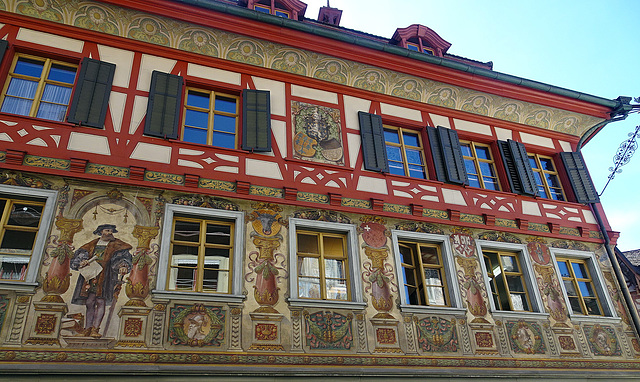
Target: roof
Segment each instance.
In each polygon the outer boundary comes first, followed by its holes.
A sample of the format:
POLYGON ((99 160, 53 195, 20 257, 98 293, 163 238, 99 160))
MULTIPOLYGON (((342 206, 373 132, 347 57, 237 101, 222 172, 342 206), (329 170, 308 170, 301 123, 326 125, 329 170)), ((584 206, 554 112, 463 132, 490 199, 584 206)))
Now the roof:
POLYGON ((636 249, 636 250, 625 251, 621 253, 629 260, 629 262, 635 266, 640 266, 640 249, 636 249))
POLYGON ((346 28, 322 23, 308 19, 301 21, 282 18, 244 8, 238 5, 238 1, 222 0, 174 0, 174 1, 233 15, 303 32, 376 50, 444 67, 449 69, 461 71, 466 73, 531 89, 603 106, 612 110, 610 118, 620 115, 625 116, 631 111, 630 97, 619 97, 613 100, 580 92, 494 71, 490 69, 493 63, 479 63, 475 61, 454 56, 450 57, 437 57, 410 50, 390 44, 388 39, 370 34, 346 28))

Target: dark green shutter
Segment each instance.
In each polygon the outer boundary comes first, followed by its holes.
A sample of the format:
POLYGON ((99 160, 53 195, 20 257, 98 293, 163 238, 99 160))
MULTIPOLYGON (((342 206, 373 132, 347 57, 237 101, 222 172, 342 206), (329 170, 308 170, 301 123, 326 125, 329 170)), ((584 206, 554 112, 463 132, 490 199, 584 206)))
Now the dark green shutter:
POLYGON ((103 128, 107 110, 109 98, 116 65, 88 58, 83 58, 73 99, 71 103, 68 119, 68 122, 98 128, 103 128))
POLYGON ((582 203, 596 203, 600 201, 598 194, 588 172, 583 158, 580 152, 562 152, 560 154, 577 202, 582 203))
POLYGON ((270 104, 270 95, 269 91, 245 89, 243 92, 243 124, 242 149, 261 152, 267 152, 271 151, 271 127, 270 104))
POLYGON ((180 103, 182 94, 183 79, 181 76, 155 71, 152 74, 144 132, 143 134, 158 137, 176 139, 178 135, 179 119, 181 107, 180 103))
POLYGON ((436 170, 436 174, 438 180, 456 184, 468 184, 468 180, 463 157, 457 133, 455 130, 450 129, 440 126, 432 130, 427 129, 432 147, 432 153, 436 170), (433 142, 437 142, 437 151, 433 147, 433 142))
POLYGON ((498 141, 498 145, 502 155, 503 163, 507 172, 510 185, 512 192, 526 195, 535 196, 538 194, 537 189, 537 185, 524 144, 510 139, 506 141, 498 141))
POLYGON ((381 116, 360 111, 358 113, 359 119, 361 140, 364 159, 364 168, 370 171, 389 172, 389 167, 387 159, 386 147, 384 137, 384 131, 381 116))
POLYGON ((445 167, 445 163, 442 152, 442 147, 440 143, 440 139, 438 135, 438 131, 435 127, 427 126, 426 129, 429 140, 430 147, 434 165, 435 171, 436 180, 443 182, 448 182, 447 173, 445 167))
POLYGON ((0 39, 0 62, 2 62, 2 60, 6 51, 8 48, 8 41, 0 39))

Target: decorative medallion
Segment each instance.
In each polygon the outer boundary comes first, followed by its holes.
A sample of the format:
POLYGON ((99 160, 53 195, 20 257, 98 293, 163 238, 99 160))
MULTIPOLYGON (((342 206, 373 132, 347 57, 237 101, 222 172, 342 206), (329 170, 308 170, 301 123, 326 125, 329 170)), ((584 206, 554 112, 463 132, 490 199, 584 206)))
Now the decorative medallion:
POLYGON ((422 350, 428 352, 458 352, 458 342, 456 328, 456 319, 449 321, 445 319, 437 317, 428 317, 420 320, 416 320, 416 324, 418 335, 418 342, 422 350))
POLYGON ((176 305, 170 310, 169 327, 169 341, 174 345, 203 346, 221 346, 224 338, 225 313, 221 307, 206 307, 200 303, 192 306, 182 305, 176 305))
POLYGON ((344 315, 334 312, 326 312, 320 311, 311 314, 305 311, 304 316, 306 324, 306 334, 307 344, 310 349, 335 350, 349 350, 353 345, 352 324, 353 314, 344 315))
POLYGON ((584 325, 583 329, 588 341, 589 346, 593 354, 597 356, 621 356, 621 350, 613 328, 596 324, 597 325, 584 325))
POLYGON ((507 322, 506 327, 511 346, 511 350, 515 353, 534 354, 541 354, 546 352, 545 344, 542 339, 542 332, 539 324, 526 322, 521 320, 516 322, 507 322))

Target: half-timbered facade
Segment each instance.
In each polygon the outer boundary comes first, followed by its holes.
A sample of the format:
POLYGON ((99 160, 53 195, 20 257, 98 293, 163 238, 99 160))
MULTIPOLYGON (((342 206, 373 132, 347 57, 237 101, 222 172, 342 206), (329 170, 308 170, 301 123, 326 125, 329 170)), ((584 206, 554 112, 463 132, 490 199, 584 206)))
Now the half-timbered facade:
POLYGON ((637 313, 629 312, 610 249, 619 235, 609 227, 579 151, 583 144, 609 122, 630 112, 628 97, 610 100, 499 73, 484 63, 448 54, 450 43, 423 24, 400 28, 388 39, 339 27, 341 11, 323 6, 317 21, 305 16, 306 4, 298 0, 0 1, 0 368, 4 373, 171 374, 299 377, 331 374, 342 377, 545 376, 549 378, 639 378, 637 313))

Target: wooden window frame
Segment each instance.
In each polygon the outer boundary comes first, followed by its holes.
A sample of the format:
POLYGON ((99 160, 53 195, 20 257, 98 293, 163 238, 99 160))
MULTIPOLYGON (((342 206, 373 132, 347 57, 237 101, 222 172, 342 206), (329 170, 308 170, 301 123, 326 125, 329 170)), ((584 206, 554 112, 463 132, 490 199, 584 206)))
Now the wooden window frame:
POLYGON ((496 310, 501 311, 524 312, 533 312, 534 310, 530 295, 522 262, 518 252, 490 249, 483 249, 482 254, 485 266, 486 276, 489 286, 488 292, 492 295, 491 299, 496 310), (524 295, 529 310, 515 310, 512 298, 513 293, 524 295), (502 278, 503 288, 500 288, 496 282, 496 276, 491 271, 494 265, 487 253, 494 253, 498 261, 496 265, 500 266, 500 277, 502 278), (507 276, 514 276, 518 277, 525 292, 512 292, 509 288, 509 284, 507 280, 507 276), (509 256, 515 258, 516 264, 520 272, 506 271, 502 260, 503 256, 509 256), (505 309, 502 302, 505 298, 509 303, 509 309, 505 309), (491 269, 486 268, 487 260, 492 265, 491 269), (506 297, 501 294, 506 292, 506 297), (497 307, 496 300, 500 304, 497 307))
MULTIPOLYGON (((421 283, 415 286, 417 290, 418 301, 417 305, 422 306, 450 307, 451 303, 445 265, 443 259, 441 246, 437 244, 420 242, 403 239, 398 240, 398 248, 405 247, 410 249, 413 264, 408 264, 402 261, 403 257, 401 255, 401 266, 404 272, 408 271, 412 272, 415 280, 421 283), (424 264, 422 258, 419 254, 421 247, 435 248, 438 260, 438 264, 424 264), (431 287, 442 288, 444 300, 444 304, 429 304, 429 295, 428 288, 431 287), (441 285, 428 285, 424 273, 419 271, 425 269, 435 269, 439 271, 441 285), (422 293, 419 292, 422 287, 422 293)), ((406 278, 404 276, 404 285, 405 299, 408 286, 406 278)))
MULTIPOLYGON (((552 157, 542 155, 538 154, 527 153, 529 159, 534 159, 537 167, 531 166, 532 171, 539 174, 543 184, 536 184, 538 188, 543 186, 545 193, 549 196, 545 198, 547 199, 562 201, 566 201, 566 195, 562 186, 560 176, 557 170, 556 164, 552 157), (560 186, 559 189, 562 199, 556 199, 552 197, 551 189, 552 187, 548 184, 546 176, 548 174, 554 176, 560 186), (544 159, 549 160, 553 167, 553 171, 543 170, 541 163, 540 158, 544 159)), ((538 196, 543 197, 540 193, 540 190, 538 190, 538 196)))
POLYGON ((288 259, 290 266, 288 282, 290 296, 287 302, 294 307, 342 309, 364 309, 368 305, 364 301, 362 278, 360 272, 360 252, 358 244, 358 235, 354 224, 328 222, 295 218, 289 218, 289 251, 288 259), (338 234, 345 235, 347 262, 345 268, 348 279, 350 294, 348 300, 327 300, 304 298, 298 298, 298 267, 297 262, 298 258, 297 235, 298 230, 338 234))
POLYGON ((597 280, 593 275, 590 258, 580 258, 566 257, 560 255, 555 258, 555 262, 557 269, 559 278, 567 303, 567 307, 572 315, 579 315, 595 317, 604 317, 606 311, 600 297, 601 293, 597 286, 597 280), (589 314, 585 302, 579 287, 578 282, 586 282, 590 284, 595 295, 595 298, 600 314, 589 314), (572 266, 573 263, 582 264, 587 273, 588 278, 579 278, 576 276, 572 266), (564 285, 564 281, 570 281, 578 295, 570 297, 564 285), (569 277, 564 277, 560 271, 558 264, 560 262, 567 263, 567 267, 570 273, 569 277), (571 297, 574 297, 578 299, 581 311, 577 312, 574 311, 570 301, 571 297))
MULTIPOLYGON (((234 240, 236 227, 233 222, 222 220, 215 220, 207 218, 199 218, 178 216, 174 216, 171 233, 169 257, 168 262, 166 290, 181 292, 211 293, 226 294, 230 294, 232 290, 233 261, 234 249, 235 245, 234 240), (173 248, 176 245, 181 245, 198 248, 198 259, 194 271, 196 272, 194 286, 193 290, 179 289, 170 289, 169 285, 172 280, 171 273, 174 268, 179 268, 172 266, 173 248), (207 248, 223 248, 229 250, 229 269, 226 270, 228 281, 227 292, 214 291, 208 292, 204 290, 205 252, 207 248), (199 223, 200 227, 199 239, 196 246, 194 242, 175 240, 175 229, 176 221, 199 223), (226 226, 230 227, 230 244, 226 245, 222 244, 210 244, 206 243, 207 224, 213 224, 226 226)), ((178 279, 176 274, 175 285, 178 279)))
MULTIPOLYGON (((318 258, 319 275, 318 279, 320 287, 320 300, 347 301, 351 300, 351 293, 349 271, 349 265, 347 253, 347 237, 345 233, 324 232, 315 230, 304 229, 296 231, 296 240, 298 240, 298 235, 302 234, 316 237, 319 254, 302 252, 298 249, 296 252, 296 257, 298 260, 302 258, 318 258), (327 295, 327 281, 328 277, 325 273, 325 261, 328 259, 338 259, 343 261, 346 290, 346 299, 330 299, 327 295), (338 257, 327 255, 324 249, 324 237, 340 238, 342 241, 342 256, 338 257)), ((298 293, 297 298, 304 299, 313 299, 317 300, 318 298, 306 297, 300 296, 300 269, 296 267, 298 274, 298 293)))
POLYGON ((256 10, 263 13, 267 13, 272 15, 289 19, 291 19, 291 12, 288 11, 284 9, 278 8, 276 8, 273 3, 269 6, 262 4, 254 4, 254 10, 256 10), (278 12, 282 13, 286 15, 286 17, 284 16, 279 15, 278 12), (269 12, 266 12, 258 10, 259 9, 267 10, 269 12))
POLYGON ((420 43, 411 42, 407 41, 406 44, 406 48, 413 51, 420 52, 430 55, 434 55, 435 57, 435 50, 431 48, 425 47, 420 38, 420 43), (411 49, 410 46, 417 48, 415 49, 411 49))
POLYGON ((245 212, 188 206, 166 203, 164 211, 164 218, 161 231, 162 235, 158 259, 157 288, 152 291, 154 297, 179 300, 196 300, 231 303, 240 303, 247 298, 243 293, 243 263, 245 247, 245 212), (229 293, 209 292, 196 292, 167 290, 171 249, 171 242, 173 234, 174 217, 203 219, 228 222, 234 224, 232 261, 230 261, 229 277, 231 281, 231 287, 229 293))
MULTIPOLYGON (((481 171, 480 167, 480 163, 489 163, 491 166, 495 174, 495 180, 497 185, 497 189, 492 191, 501 191, 502 189, 500 178, 496 165, 495 156, 493 152, 491 144, 487 144, 470 141, 460 140, 460 144, 461 148, 466 145, 469 145, 473 157, 466 156, 463 152, 463 160, 467 160, 472 161, 476 170, 479 183, 480 183, 480 188, 491 190, 485 187, 485 180, 484 182, 485 175, 481 171), (488 151, 491 158, 488 160, 479 158, 476 151, 476 146, 486 147, 488 151)), ((469 178, 469 174, 467 171, 467 178, 469 178)))
POLYGON ((180 140, 187 143, 202 144, 208 146, 225 149, 238 149, 239 145, 239 141, 241 106, 241 100, 239 96, 224 92, 219 92, 215 90, 186 86, 184 98, 182 123, 181 124, 180 140), (208 113, 207 134, 207 138, 206 143, 191 142, 183 140, 186 126, 187 110, 191 110, 208 113), (221 115, 235 118, 234 148, 220 146, 216 146, 213 141, 213 133, 216 132, 214 122, 215 115, 221 115), (188 105, 188 98, 190 90, 192 91, 209 95, 209 108, 206 109, 188 105), (235 99, 236 103, 236 111, 233 113, 215 110, 215 104, 216 96, 222 96, 226 98, 235 99))
MULTIPOLYGON (((401 152, 403 169, 404 169, 404 175, 396 174, 392 175, 396 175, 410 177, 417 179, 429 179, 429 176, 426 159, 424 152, 424 146, 421 132, 411 129, 388 125, 383 125, 383 137, 386 151, 386 146, 399 147, 401 152), (419 151, 422 162, 421 166, 424 172, 424 177, 422 178, 414 177, 410 175, 409 165, 406 153, 407 148, 419 151), (405 132, 408 133, 417 135, 420 147, 409 146, 404 143, 404 136, 405 132), (394 130, 398 132, 399 143, 389 142, 384 139, 384 132, 388 130, 394 130)), ((387 153, 387 160, 390 164, 391 162, 387 153)), ((389 173, 391 174, 391 166, 389 165, 389 173)), ((399 161, 394 163, 400 163, 399 161)))
MULTIPOLYGON (((0 109, 4 104, 9 86, 13 78, 23 79, 35 82, 37 78, 29 76, 15 73, 15 68, 18 62, 21 58, 43 62, 44 61, 41 75, 37 80, 38 84, 32 101, 30 110, 27 116, 36 118, 41 104, 44 91, 46 85, 50 84, 69 88, 73 90, 78 78, 78 65, 67 62, 45 57, 21 53, 16 53, 13 58, 9 72, 5 81, 0 100, 0 109), (47 79, 51 69, 54 64, 76 69, 75 70, 74 82, 71 84, 47 79)), ((70 106, 72 102, 72 96, 70 95, 66 108, 63 120, 52 120, 50 121, 64 122, 69 111, 70 106)), ((7 110, 3 112, 13 114, 7 110)))

